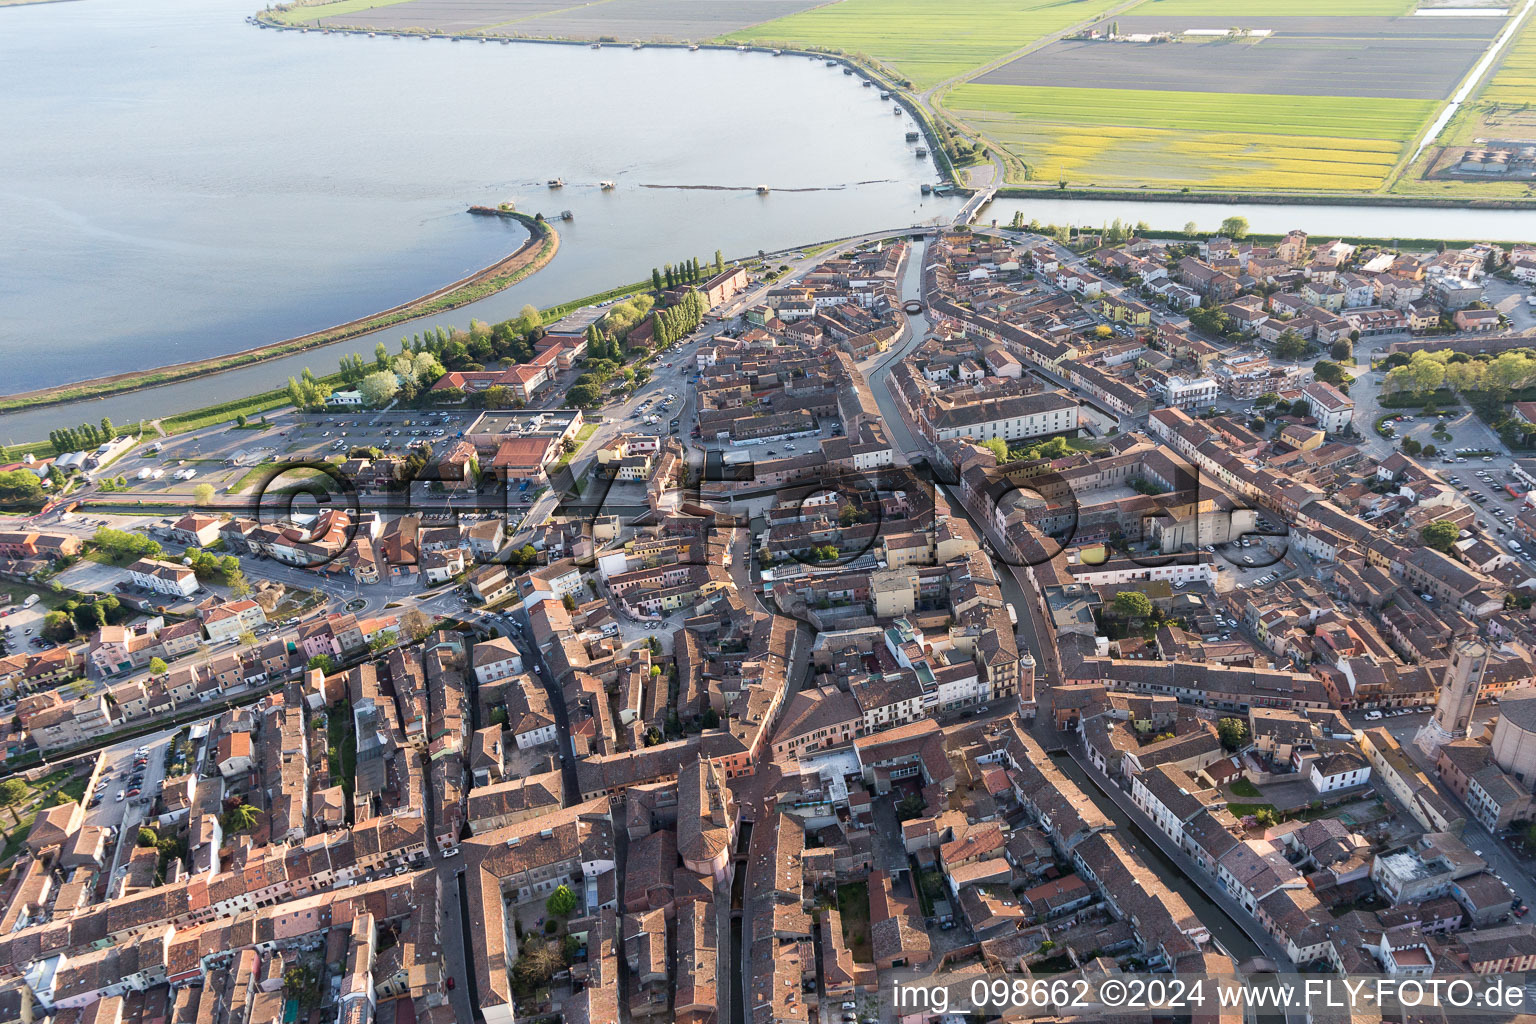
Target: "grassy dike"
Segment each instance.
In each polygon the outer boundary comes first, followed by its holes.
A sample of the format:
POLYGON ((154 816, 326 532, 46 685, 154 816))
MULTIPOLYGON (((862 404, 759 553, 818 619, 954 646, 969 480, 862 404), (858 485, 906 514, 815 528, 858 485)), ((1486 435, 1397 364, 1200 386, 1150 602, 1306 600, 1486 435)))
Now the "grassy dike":
POLYGON ((0 397, 0 413, 43 407, 102 397, 167 384, 246 366, 310 350, 466 305, 510 287, 546 266, 559 250, 559 233, 543 220, 520 213, 498 210, 485 212, 520 221, 530 232, 529 239, 508 257, 480 271, 401 305, 323 330, 226 355, 102 377, 60 387, 34 390, 0 397))

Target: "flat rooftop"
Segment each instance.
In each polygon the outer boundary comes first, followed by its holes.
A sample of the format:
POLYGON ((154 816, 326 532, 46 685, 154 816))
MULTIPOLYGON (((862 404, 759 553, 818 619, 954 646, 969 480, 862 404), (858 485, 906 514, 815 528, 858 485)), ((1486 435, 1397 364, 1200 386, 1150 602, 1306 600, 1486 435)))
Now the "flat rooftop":
POLYGON ((578 410, 499 410, 484 412, 466 428, 465 435, 498 435, 521 436, 548 435, 558 436, 565 433, 582 414, 578 410))

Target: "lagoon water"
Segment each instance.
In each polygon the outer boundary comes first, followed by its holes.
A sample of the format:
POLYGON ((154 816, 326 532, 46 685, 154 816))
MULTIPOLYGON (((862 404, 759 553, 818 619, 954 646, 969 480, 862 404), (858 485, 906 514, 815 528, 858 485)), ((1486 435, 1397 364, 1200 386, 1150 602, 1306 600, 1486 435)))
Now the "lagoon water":
MULTIPOLYGON (((913 120, 820 60, 720 51, 462 42, 261 30, 245 22, 254 0, 74 0, 0 10, 0 225, 0 391, 12 392, 242 349, 338 323, 422 294, 493 261, 521 243, 520 226, 464 213, 466 206, 513 200, 526 212, 573 212, 552 265, 511 289, 438 318, 380 332, 388 343, 427 324, 505 319, 527 303, 550 305, 648 276, 651 266, 723 250, 728 257, 952 217, 960 201, 919 196, 936 171, 903 140, 913 120), (543 183, 558 175, 569 184, 557 192, 543 183)), ((222 401, 276 386, 307 365, 326 373, 345 352, 370 352, 379 337, 365 337, 269 363, 136 394, 0 417, 0 441, 22 441, 105 414, 122 422, 222 401)), ((1536 212, 1424 210, 1342 206, 1241 209, 1256 225, 1383 236, 1536 238, 1536 212)), ((1042 220, 1096 225, 1116 216, 1174 228, 1191 219, 1214 228, 1228 207, 1042 199, 998 202, 984 216, 1006 222, 1017 204, 1042 220)))
MULTIPOLYGON (((702 51, 460 42, 266 31, 245 23, 254 0, 76 0, 0 11, 0 217, 8 242, 0 251, 0 391, 16 391, 246 348, 344 321, 429 291, 510 252, 524 237, 519 225, 467 215, 467 205, 512 200, 527 212, 573 211, 554 264, 515 288, 443 318, 456 323, 509 316, 527 302, 547 305, 647 277, 653 264, 777 249, 819 238, 952 216, 958 201, 920 197, 919 184, 937 177, 903 139, 914 123, 853 79, 810 59, 702 51), (644 186, 735 186, 730 192, 644 186), (755 185, 809 191, 755 194, 755 185), (556 192, 543 183, 558 175, 570 184, 556 192)), ((150 402, 129 397, 90 403, 90 415, 127 419, 269 388, 306 363, 328 372, 344 351, 373 349, 372 339, 163 390, 150 402)), ((77 422, 83 410, 0 418, 0 439, 47 435, 43 421, 77 422)))

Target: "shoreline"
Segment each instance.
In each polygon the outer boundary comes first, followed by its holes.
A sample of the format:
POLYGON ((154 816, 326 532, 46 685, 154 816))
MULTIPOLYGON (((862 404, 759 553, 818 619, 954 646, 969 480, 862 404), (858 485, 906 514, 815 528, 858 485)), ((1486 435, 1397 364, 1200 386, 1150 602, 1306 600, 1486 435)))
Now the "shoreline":
POLYGON ((512 253, 490 265, 414 299, 330 327, 230 353, 84 380, 0 396, 0 413, 20 412, 96 399, 183 381, 196 377, 233 370, 329 345, 363 334, 458 308, 511 287, 547 266, 559 250, 559 234, 547 221, 514 211, 471 206, 470 215, 491 215, 519 221, 529 232, 528 238, 512 253))

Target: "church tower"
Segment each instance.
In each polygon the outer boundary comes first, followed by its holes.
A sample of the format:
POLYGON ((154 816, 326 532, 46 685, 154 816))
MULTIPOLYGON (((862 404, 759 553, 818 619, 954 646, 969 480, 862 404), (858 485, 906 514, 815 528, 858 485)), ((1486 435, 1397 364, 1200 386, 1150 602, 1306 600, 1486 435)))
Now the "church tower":
POLYGON ((1414 741, 1432 761, 1437 759, 1441 747, 1451 741, 1467 737, 1479 690, 1490 656, 1489 648, 1480 640, 1473 638, 1458 643, 1455 647, 1446 673, 1442 681, 1438 702, 1433 718, 1421 727, 1414 741))

